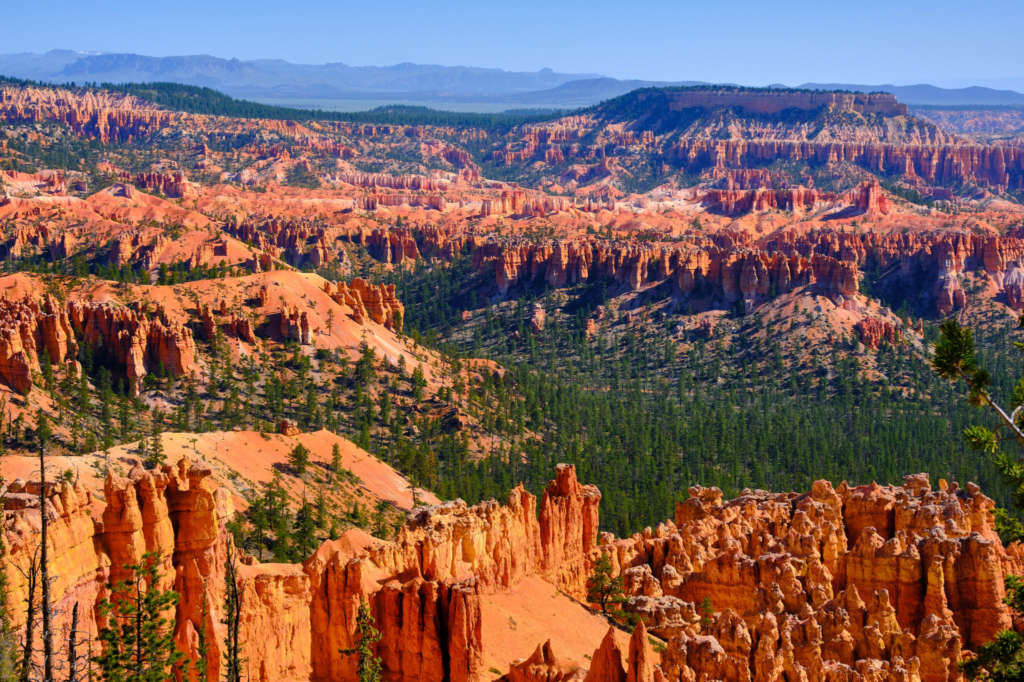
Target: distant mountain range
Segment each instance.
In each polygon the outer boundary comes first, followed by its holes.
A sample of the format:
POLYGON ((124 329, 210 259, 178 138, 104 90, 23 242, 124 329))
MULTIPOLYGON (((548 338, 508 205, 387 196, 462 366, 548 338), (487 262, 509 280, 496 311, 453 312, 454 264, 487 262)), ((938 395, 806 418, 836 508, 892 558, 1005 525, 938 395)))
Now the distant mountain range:
MULTIPOLYGON (((705 84, 700 81, 663 81, 621 80, 593 74, 560 73, 547 68, 534 72, 519 72, 488 68, 403 63, 390 66, 351 66, 341 63, 309 65, 269 59, 253 60, 226 59, 205 55, 154 57, 135 54, 86 53, 68 50, 52 50, 45 53, 23 53, 0 55, 0 75, 50 82, 172 82, 209 87, 236 97, 276 103, 303 103, 308 106, 327 107, 332 103, 359 101, 421 103, 436 107, 456 105, 463 109, 482 108, 572 108, 590 105, 644 87, 705 84)), ((909 105, 1024 107, 1024 93, 980 87, 949 89, 926 84, 902 86, 831 83, 804 83, 803 88, 890 92, 909 105)))
POLYGON ((950 89, 927 84, 899 86, 889 84, 874 85, 829 83, 805 83, 798 87, 802 88, 831 90, 838 89, 868 92, 879 91, 892 93, 904 104, 920 106, 963 106, 967 105, 1024 107, 1024 94, 1016 91, 995 89, 978 86, 950 89))

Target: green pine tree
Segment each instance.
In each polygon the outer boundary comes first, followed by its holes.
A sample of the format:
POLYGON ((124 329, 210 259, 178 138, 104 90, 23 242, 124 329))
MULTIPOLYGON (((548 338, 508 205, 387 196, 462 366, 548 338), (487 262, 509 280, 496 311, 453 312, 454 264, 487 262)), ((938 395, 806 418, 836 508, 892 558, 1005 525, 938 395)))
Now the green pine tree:
POLYGON ((300 443, 293 448, 288 457, 289 464, 294 472, 301 477, 304 475, 310 463, 310 451, 300 443))
POLYGON ((304 560, 313 554, 317 546, 317 539, 316 534, 317 526, 314 509, 304 497, 301 505, 297 511, 295 517, 292 536, 294 547, 294 553, 297 558, 304 560))
POLYGON ((238 582, 238 568, 237 551, 233 544, 229 542, 227 556, 225 563, 225 583, 224 616, 222 621, 226 627, 226 635, 224 644, 225 682, 241 682, 241 673, 242 665, 240 635, 241 603, 241 594, 238 582))
POLYGON ((375 506, 374 521, 374 530, 373 534, 378 537, 386 539, 389 531, 387 524, 387 514, 390 506, 385 500, 379 500, 375 506))
POLYGON ((139 563, 125 566, 131 576, 111 587, 113 601, 106 599, 100 606, 100 614, 107 622, 98 635, 104 651, 95 658, 102 679, 111 682, 162 682, 173 680, 175 668, 183 662, 184 656, 176 647, 173 636, 173 622, 165 615, 178 603, 178 593, 158 589, 158 553, 151 552, 144 555, 139 563))
POLYGON ((707 634, 710 627, 713 622, 713 616, 714 612, 712 602, 709 596, 705 595, 699 605, 701 633, 707 634))
POLYGON ((428 385, 421 365, 417 365, 412 374, 411 381, 414 399, 418 402, 423 400, 424 388, 428 385))
POLYGON ((373 616, 368 604, 365 599, 361 599, 357 617, 356 647, 341 650, 342 655, 354 655, 358 656, 357 673, 359 682, 380 682, 382 672, 381 659, 374 654, 374 646, 381 638, 381 633, 376 628, 373 616))
POLYGON ((147 468, 157 468, 163 465, 166 461, 166 454, 163 447, 162 438, 162 431, 158 421, 155 417, 152 426, 150 445, 147 453, 147 457, 144 463, 147 468))
POLYGON ((615 608, 625 600, 623 592, 623 576, 613 576, 613 568, 610 557, 607 553, 602 553, 601 557, 595 564, 591 575, 587 581, 587 600, 594 604, 598 604, 603 614, 608 614, 610 608, 615 608))
POLYGON ((207 624, 209 614, 207 603, 207 592, 205 578, 203 582, 202 599, 201 622, 197 632, 197 657, 194 663, 195 671, 195 679, 199 682, 208 682, 208 668, 209 646, 207 624))
MULTIPOLYGON (((971 447, 990 456, 1015 494, 1016 506, 1024 509, 1024 457, 1019 453, 1024 453, 1024 378, 1019 380, 1012 394, 1008 411, 995 400, 989 391, 990 373, 978 363, 972 330, 959 324, 954 318, 942 323, 931 366, 940 377, 955 382, 963 381, 967 387, 967 397, 970 404, 987 408, 1001 421, 1000 428, 994 430, 978 424, 964 428, 964 436, 971 447), (1002 449, 1007 441, 1016 445, 1019 455, 1010 455, 1002 449), (1010 438, 1002 437, 1008 431, 1010 438)), ((960 662, 960 668, 969 679, 996 682, 1019 682, 1024 680, 1024 636, 1008 628, 998 633, 993 641, 978 647, 976 654, 960 662)), ((1024 578, 1007 575, 1005 601, 1019 616, 1024 615, 1024 578)), ((1009 531, 1018 532, 1020 524, 1008 523, 1009 515, 1004 513, 1001 517, 1003 525, 1012 526, 1009 531)), ((1024 315, 1020 320, 1020 327, 1024 328, 1024 315)), ((1018 349, 1024 349, 1024 344, 1016 343, 1018 349)))
POLYGON ((337 476, 342 475, 344 468, 339 445, 336 442, 332 447, 331 470, 337 476))

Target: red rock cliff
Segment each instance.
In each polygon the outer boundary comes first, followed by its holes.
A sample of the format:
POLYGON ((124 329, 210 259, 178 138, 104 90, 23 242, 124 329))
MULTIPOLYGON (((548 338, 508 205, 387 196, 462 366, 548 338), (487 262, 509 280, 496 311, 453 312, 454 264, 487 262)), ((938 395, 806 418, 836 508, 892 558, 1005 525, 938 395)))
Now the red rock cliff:
MULTIPOLYGON (((482 679, 480 594, 505 589, 526 576, 543 575, 569 593, 581 594, 596 536, 598 491, 578 483, 573 467, 562 466, 544 495, 538 519, 536 498, 520 487, 513 491, 506 506, 491 501, 470 507, 459 501, 415 511, 394 542, 375 541, 354 530, 339 540, 325 543, 304 565, 255 564, 241 566, 242 639, 253 680, 305 679, 320 680, 352 679, 356 657, 340 653, 354 644, 356 615, 361 599, 370 602, 383 638, 377 648, 387 680, 482 679)), ((224 523, 233 515, 226 493, 213 485, 208 467, 183 461, 160 472, 132 471, 129 478, 110 477, 106 480, 103 505, 85 489, 51 483, 47 509, 51 522, 51 571, 58 577, 52 590, 61 613, 55 628, 66 629, 73 603, 86 618, 80 625, 82 632, 97 633, 96 609, 110 582, 124 577, 123 565, 138 561, 145 552, 157 552, 165 586, 180 593, 174 636, 180 649, 194 658, 205 611, 207 632, 214 633, 209 659, 211 677, 219 674, 224 563, 228 546, 224 523)), ((17 629, 25 624, 20 606, 25 590, 24 575, 38 539, 37 485, 14 481, 5 500, 5 531, 10 552, 6 568, 11 584, 11 607, 17 629)))
MULTIPOLYGON (((393 542, 377 541, 356 530, 322 545, 304 565, 246 563, 241 567, 243 651, 255 680, 350 680, 357 661, 339 652, 354 644, 356 612, 362 599, 370 604, 383 637, 377 648, 387 680, 482 680, 483 596, 506 589, 527 576, 542 576, 572 596, 583 597, 585 580, 599 551, 609 553, 630 597, 624 607, 642 620, 625 652, 610 635, 595 645, 589 671, 560 663, 548 644, 511 669, 512 680, 696 680, 700 679, 947 680, 963 652, 984 642, 1012 622, 1002 600, 1004 575, 1024 569, 1019 550, 1005 551, 993 530, 992 502, 972 485, 931 488, 926 475, 909 476, 903 486, 833 486, 821 480, 806 494, 749 491, 729 502, 715 489, 693 488, 673 520, 623 540, 604 535, 596 546, 599 492, 578 482, 572 467, 560 466, 541 503, 519 486, 504 506, 492 501, 470 507, 459 501, 416 510, 393 542), (647 631, 668 643, 660 655, 649 645, 647 631), (714 613, 705 621, 698 606, 707 597, 714 613)), ((160 472, 133 471, 128 479, 108 478, 103 503, 68 483, 51 484, 46 508, 51 520, 55 601, 60 606, 57 628, 66 628, 71 605, 79 603, 83 631, 96 633, 95 608, 122 565, 156 551, 167 585, 182 594, 176 617, 176 641, 194 657, 204 611, 215 644, 210 654, 211 675, 219 672, 220 611, 229 501, 212 483, 209 469, 183 461, 160 472)), ((14 481, 6 493, 4 527, 10 553, 6 564, 16 629, 25 623, 20 611, 24 576, 38 536, 39 511, 33 483, 14 481)))

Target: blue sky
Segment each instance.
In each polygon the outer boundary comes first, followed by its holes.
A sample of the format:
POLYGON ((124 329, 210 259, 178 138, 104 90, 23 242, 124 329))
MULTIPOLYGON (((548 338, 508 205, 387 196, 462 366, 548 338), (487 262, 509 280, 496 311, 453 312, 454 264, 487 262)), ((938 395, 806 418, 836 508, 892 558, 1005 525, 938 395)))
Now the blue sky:
POLYGON ((489 66, 517 70, 553 69, 647 79, 727 81, 750 84, 818 82, 980 84, 1024 87, 1020 32, 1024 22, 1024 4, 1021 0, 929 1, 907 0, 809 1, 735 0, 622 2, 561 0, 380 2, 340 0, 236 1, 158 0, 118 2, 107 0, 11 0, 3 10, 0 52, 39 51, 56 48, 165 55, 201 53, 240 58, 278 58, 307 63, 339 61, 354 65, 382 65, 405 61, 453 65, 489 66))

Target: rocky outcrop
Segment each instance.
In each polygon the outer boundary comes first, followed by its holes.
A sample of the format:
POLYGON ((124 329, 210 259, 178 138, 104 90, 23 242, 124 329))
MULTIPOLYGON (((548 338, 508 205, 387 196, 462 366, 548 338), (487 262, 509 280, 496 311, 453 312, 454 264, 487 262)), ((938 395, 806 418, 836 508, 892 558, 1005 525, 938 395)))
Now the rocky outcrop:
POLYGON ((356 278, 349 282, 325 282, 324 289, 333 300, 347 309, 347 314, 357 323, 362 324, 369 320, 395 331, 401 331, 404 317, 404 307, 397 297, 394 284, 372 284, 361 278, 356 278))
MULTIPOLYGON (((585 166, 580 179, 587 181, 609 175, 618 164, 630 164, 637 158, 657 154, 665 174, 720 178, 739 171, 757 171, 776 162, 798 163, 813 168, 857 166, 873 174, 898 177, 906 182, 931 187, 949 188, 973 184, 1002 191, 1024 187, 1024 150, 1018 147, 967 143, 919 119, 909 118, 901 134, 894 136, 891 128, 866 121, 850 124, 826 122, 827 134, 822 135, 820 126, 805 122, 773 122, 766 124, 761 114, 725 125, 714 120, 703 122, 709 127, 678 136, 676 128, 656 137, 642 122, 628 117, 624 122, 599 116, 572 116, 548 123, 522 126, 509 135, 504 149, 494 151, 491 159, 502 164, 551 164, 555 169, 568 167, 578 172, 585 166), (545 137, 558 140, 540 142, 545 137), (585 145, 579 139, 593 140, 585 145)), ((665 116, 672 116, 672 103, 661 92, 650 95, 665 100, 665 116)), ((772 104, 786 100, 780 96, 772 104)), ((819 107, 805 107, 808 112, 819 107)))
MULTIPOLYGON (((714 189, 708 190, 703 196, 702 203, 709 210, 727 215, 736 215, 773 210, 803 213, 812 211, 824 205, 845 206, 858 213, 876 215, 890 212, 889 202, 880 184, 875 180, 862 183, 857 189, 842 193, 820 192, 814 189, 801 187, 789 188, 776 188, 766 187, 714 189)), ((728 176, 732 185, 733 173, 728 176)), ((843 215, 837 211, 835 215, 843 215)))
POLYGON ((772 210, 782 210, 796 213, 812 211, 821 203, 838 200, 835 195, 821 194, 815 190, 800 187, 776 189, 764 188, 742 189, 711 189, 704 194, 703 203, 709 210, 727 215, 735 215, 772 210))
POLYGON ((225 232, 254 246, 271 258, 281 258, 295 265, 307 265, 318 267, 326 262, 330 253, 332 257, 342 259, 341 255, 335 253, 330 244, 329 230, 322 221, 305 218, 254 215, 241 217, 235 216, 230 217, 223 226, 225 232))
POLYGON ((1010 265, 1003 277, 1003 290, 1006 302, 1010 307, 1017 311, 1024 310, 1024 271, 1015 263, 1010 265))
POLYGON ((77 344, 67 312, 52 295, 47 295, 40 301, 27 297, 17 301, 0 297, 0 380, 19 393, 26 394, 30 391, 33 381, 33 374, 41 371, 40 361, 45 358, 52 364, 77 363, 77 344))
MULTIPOLYGON (((181 651, 194 658, 197 654, 197 635, 205 611, 207 632, 221 631, 222 571, 226 538, 223 523, 232 513, 226 493, 212 484, 211 471, 203 466, 191 466, 185 461, 154 473, 135 468, 127 479, 113 476, 106 480, 101 513, 92 515, 98 502, 87 489, 64 482, 48 485, 46 509, 50 531, 50 572, 55 578, 51 591, 56 602, 54 632, 68 632, 73 605, 78 604, 80 652, 97 645, 99 602, 107 596, 107 585, 127 576, 124 565, 139 562, 146 552, 156 553, 163 588, 176 590, 181 597, 175 615, 175 640, 181 651)), ((36 550, 39 529, 38 482, 13 481, 4 500, 4 531, 9 553, 4 566, 11 588, 9 607, 15 629, 24 628, 25 619, 21 601, 36 550)), ((208 662, 211 676, 220 674, 220 637, 211 637, 208 662)))
POLYGON ((550 639, 539 646, 529 658, 512 663, 506 678, 510 682, 583 682, 586 676, 587 671, 574 664, 565 663, 558 660, 553 651, 550 639))
MULTIPOLYGON (((352 679, 357 660, 341 652, 354 646, 358 605, 368 603, 383 637, 376 647, 387 680, 477 680, 487 676, 482 660, 484 595, 510 588, 526 576, 542 576, 573 597, 582 598, 586 578, 598 553, 608 553, 630 596, 624 609, 640 619, 624 652, 610 630, 591 657, 588 672, 559 660, 549 642, 512 666, 507 679, 602 682, 719 679, 947 680, 962 656, 1013 623, 1003 599, 1005 572, 1020 569, 1019 551, 1005 552, 993 528, 993 502, 973 486, 941 485, 934 491, 926 475, 908 476, 903 486, 833 486, 821 480, 806 494, 748 491, 728 502, 717 489, 693 487, 672 520, 630 538, 597 537, 599 492, 578 482, 572 467, 562 465, 545 491, 538 516, 536 497, 518 486, 505 506, 492 501, 469 507, 460 501, 416 509, 393 542, 374 540, 356 530, 323 545, 303 565, 259 564, 249 559, 239 568, 244 652, 253 679, 352 679), (648 634, 665 641, 664 651, 657 653, 648 634)), ((198 654, 198 633, 206 617, 211 675, 219 672, 223 575, 228 539, 223 524, 233 515, 227 494, 215 486, 208 467, 183 460, 156 473, 135 468, 127 478, 108 477, 101 503, 88 490, 62 482, 49 484, 47 497, 58 628, 66 628, 72 605, 78 604, 82 632, 96 632, 96 608, 108 582, 126 576, 124 566, 153 551, 165 585, 181 594, 174 623, 177 645, 192 658, 198 654)), ((38 484, 15 480, 7 490, 4 506, 11 605, 16 629, 25 625, 19 606, 39 529, 38 484)))
POLYGON ((145 136, 187 115, 159 109, 134 97, 101 90, 78 91, 54 88, 21 87, 5 86, 0 88, 0 119, 10 122, 34 122, 54 120, 67 124, 76 134, 95 138, 105 143, 112 141, 128 142, 145 136))
POLYGON ((814 286, 824 293, 848 296, 856 295, 859 276, 857 262, 819 253, 805 255, 795 252, 790 254, 708 243, 702 248, 661 247, 615 242, 552 242, 538 243, 511 241, 485 243, 473 251, 473 263, 477 270, 494 269, 498 292, 504 295, 515 286, 526 286, 542 282, 554 288, 601 279, 618 282, 632 290, 670 280, 680 295, 691 298, 698 305, 732 304, 740 300, 752 305, 800 286, 814 286))
MULTIPOLYGON (((670 282, 673 292, 687 299, 694 311, 743 303, 746 310, 799 287, 811 287, 820 293, 848 298, 856 295, 865 270, 870 274, 873 284, 915 291, 942 316, 967 304, 959 276, 971 270, 985 274, 1003 288, 1008 303, 1016 306, 1018 283, 1014 272, 1024 260, 1024 236, 1016 228, 1003 235, 948 229, 913 232, 855 232, 822 228, 799 234, 784 229, 759 238, 749 233, 729 231, 687 239, 686 245, 648 244, 622 240, 576 239, 534 241, 516 238, 472 237, 435 228, 413 230, 418 252, 424 257, 454 258, 469 253, 474 270, 493 275, 494 290, 505 297, 520 289, 536 286, 563 287, 603 280, 634 290, 670 282)), ((868 182, 850 200, 855 213, 888 211, 887 200, 868 182)))
POLYGON ((171 173, 159 173, 153 172, 136 174, 131 180, 137 187, 172 198, 183 198, 196 196, 197 191, 193 184, 189 182, 183 173, 179 171, 171 173))
POLYGON ((279 329, 279 337, 288 340, 293 340, 302 345, 308 345, 312 343, 312 330, 307 311, 285 305, 278 315, 279 329))
POLYGON ((161 307, 150 308, 141 304, 131 306, 75 301, 62 305, 48 294, 41 299, 28 296, 16 301, 0 297, 0 322, 5 332, 0 340, 0 380, 21 393, 27 393, 31 386, 33 373, 39 373, 44 355, 55 365, 70 363, 76 366, 79 347, 85 343, 91 352, 112 363, 121 370, 115 379, 125 381, 128 388, 136 393, 141 387, 141 380, 150 372, 170 373, 175 376, 191 374, 197 369, 197 352, 190 328, 170 320, 161 307))
MULTIPOLYGON (((536 498, 520 487, 511 493, 507 507, 493 501, 470 507, 459 501, 415 511, 394 542, 364 541, 359 530, 325 544, 303 565, 258 564, 248 559, 239 569, 244 654, 252 678, 267 681, 285 679, 351 679, 355 672, 356 657, 341 653, 355 644, 355 617, 361 601, 369 602, 383 637, 377 648, 387 680, 477 680, 483 677, 481 593, 506 589, 525 576, 542 575, 574 595, 581 592, 595 540, 599 494, 592 486, 579 485, 572 467, 560 466, 557 477, 545 492, 538 518, 536 498)), ((205 613, 211 676, 219 674, 222 635, 223 569, 228 547, 224 523, 234 514, 226 492, 215 486, 208 466, 184 461, 155 473, 135 468, 128 478, 108 477, 102 503, 84 489, 64 483, 49 484, 47 508, 51 521, 51 568, 57 578, 52 590, 60 607, 57 628, 66 628, 72 605, 79 604, 81 631, 97 633, 96 610, 108 583, 127 576, 124 565, 137 562, 146 552, 155 552, 164 586, 179 593, 174 636, 180 649, 194 659, 205 613)), ((39 526, 38 484, 16 481, 8 488, 5 504, 11 606, 16 628, 25 624, 20 604, 39 526)))
POLYGON ((961 144, 931 145, 900 145, 876 143, 818 142, 791 140, 712 140, 700 138, 683 138, 664 151, 679 170, 698 173, 704 171, 723 172, 728 169, 752 167, 782 160, 820 166, 839 163, 849 163, 881 174, 895 174, 909 181, 920 181, 931 186, 956 186, 962 183, 973 183, 1003 190, 1024 187, 1024 150, 1015 148, 961 144))
POLYGON ((141 381, 149 372, 168 373, 174 376, 182 376, 194 373, 197 369, 197 350, 191 329, 171 319, 160 306, 149 306, 139 303, 129 306, 106 303, 71 301, 67 307, 71 326, 79 342, 88 344, 92 352, 101 354, 120 368, 129 389, 137 393, 141 388, 141 381))
POLYGON ((111 243, 109 260, 112 265, 120 267, 132 264, 136 264, 147 270, 156 266, 159 255, 171 242, 163 233, 136 229, 120 233, 111 243))
POLYGON ((878 349, 883 341, 892 344, 898 343, 901 336, 898 327, 890 321, 875 317, 866 317, 854 324, 854 331, 862 344, 873 349, 878 349))
POLYGON ((357 202, 358 208, 365 211, 374 211, 384 207, 399 207, 403 206, 414 207, 420 207, 440 211, 445 210, 447 203, 443 195, 434 193, 426 194, 404 192, 392 193, 373 192, 360 197, 357 202))
POLYGON ((252 317, 241 313, 232 313, 228 310, 226 301, 222 301, 220 308, 216 311, 209 305, 200 305, 199 310, 200 323, 205 339, 212 341, 216 338, 217 332, 221 330, 230 336, 251 344, 258 342, 252 317))
POLYGON ((940 274, 933 287, 932 293, 935 301, 935 307, 940 316, 949 316, 953 311, 963 308, 966 304, 966 295, 957 272, 945 268, 940 274))
POLYGON ((994 533, 990 501, 973 484, 964 489, 943 483, 934 491, 923 474, 908 477, 902 487, 832 485, 819 480, 808 494, 771 494, 752 490, 727 503, 717 489, 691 488, 689 499, 678 505, 674 521, 629 539, 603 538, 601 547, 626 576, 625 587, 633 595, 625 606, 669 642, 660 664, 667 679, 793 679, 873 679, 871 671, 881 671, 891 679, 947 680, 963 649, 977 646, 1011 623, 1003 601, 1003 572, 1013 565, 994 533), (715 614, 704 620, 697 606, 706 599, 715 614))
MULTIPOLYGON (((898 102, 895 96, 890 93, 852 93, 805 90, 728 88, 720 89, 698 88, 683 88, 664 91, 672 110, 695 108, 717 109, 724 108, 737 108, 747 112, 762 114, 776 114, 792 109, 812 111, 822 109, 888 116, 906 116, 907 106, 898 102)), ((642 102, 644 98, 642 93, 636 96, 642 102)), ((659 92, 654 96, 659 97, 663 94, 659 92)))
POLYGON ((615 629, 611 626, 591 659, 591 664, 584 682, 626 682, 626 671, 623 661, 623 654, 615 640, 615 629))
POLYGON ((369 173, 349 172, 336 175, 336 181, 362 188, 382 188, 402 190, 425 191, 440 191, 448 189, 449 185, 448 181, 431 176, 405 174, 401 175, 390 175, 382 173, 369 173))
POLYGON ((403 264, 407 262, 414 262, 420 258, 420 252, 411 231, 403 229, 396 229, 390 230, 374 229, 363 241, 369 251, 376 259, 386 263, 403 264))
POLYGON ((889 202, 877 179, 872 181, 865 183, 855 192, 855 207, 862 213, 875 215, 889 212, 889 202))
POLYGON ((538 520, 535 497, 520 487, 511 493, 507 507, 492 501, 468 508, 461 500, 414 511, 394 542, 372 544, 354 555, 345 551, 345 540, 324 544, 305 566, 312 593, 309 618, 315 644, 311 657, 312 679, 348 679, 356 673, 354 657, 337 654, 353 645, 356 612, 362 599, 368 600, 384 635, 378 648, 388 679, 404 680, 431 679, 474 680, 482 676, 480 594, 509 588, 526 575, 544 575, 570 593, 578 594, 584 587, 588 558, 595 539, 599 493, 591 486, 580 486, 571 467, 563 466, 545 494, 538 520))

